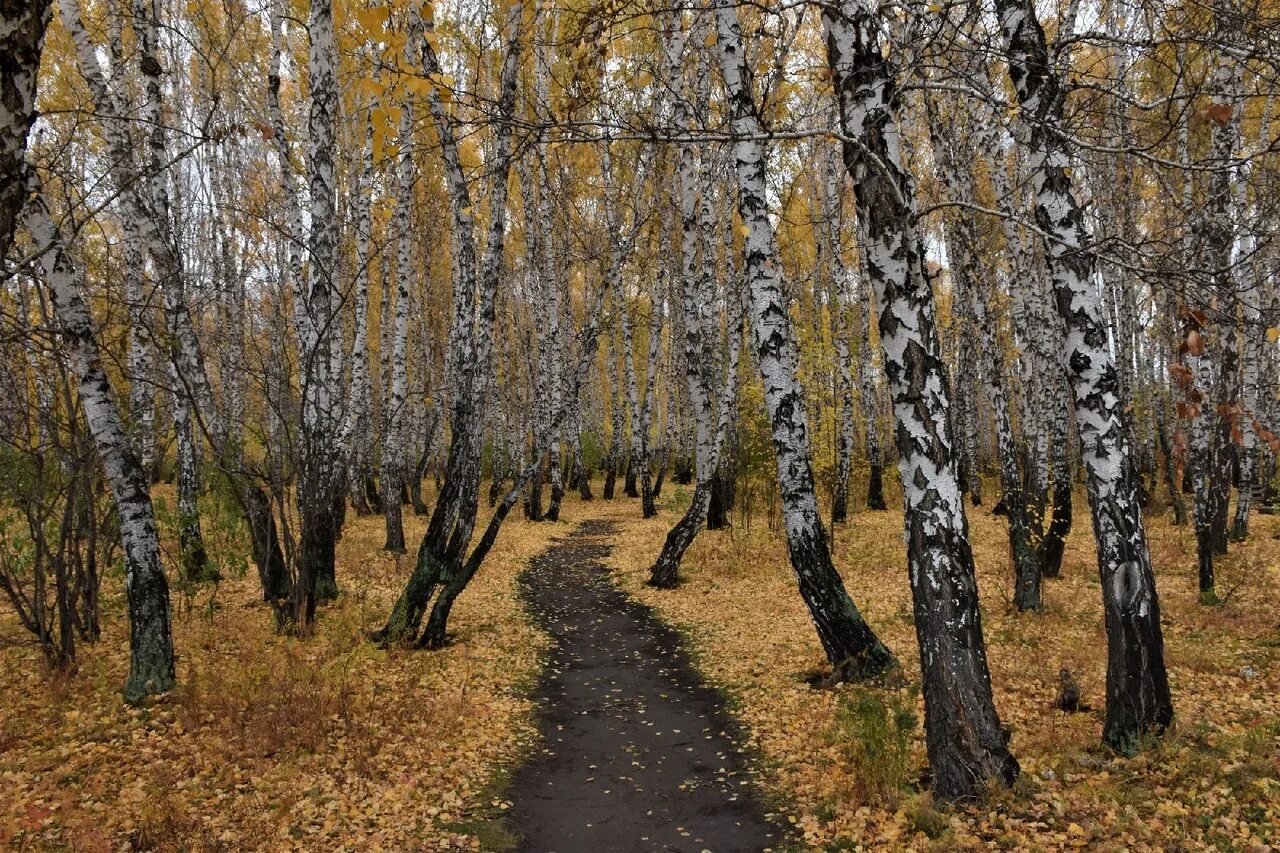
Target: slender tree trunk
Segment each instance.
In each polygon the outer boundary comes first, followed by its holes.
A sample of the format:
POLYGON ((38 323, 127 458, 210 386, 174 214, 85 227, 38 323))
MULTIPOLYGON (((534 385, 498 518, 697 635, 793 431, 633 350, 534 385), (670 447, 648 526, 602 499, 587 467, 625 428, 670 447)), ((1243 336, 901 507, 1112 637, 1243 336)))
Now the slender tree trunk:
MULTIPOLYGON (((381 482, 384 495, 400 493, 406 484, 406 458, 408 378, 407 361, 409 309, 409 289, 412 264, 412 230, 410 226, 410 210, 414 180, 412 133, 413 119, 411 105, 406 103, 402 110, 399 127, 400 145, 396 199, 393 221, 396 234, 395 298, 391 331, 390 378, 386 409, 383 413, 383 444, 381 458, 381 482)), ((383 509, 386 535, 383 549, 395 553, 404 553, 405 543, 402 516, 402 500, 384 500, 383 509)))
MULTIPOLYGON (((875 368, 871 350, 870 321, 873 309, 871 288, 867 287, 865 297, 861 301, 861 334, 859 340, 859 364, 860 393, 865 423, 865 444, 869 467, 868 484, 865 504, 868 509, 875 511, 885 511, 887 507, 883 492, 883 462, 879 432, 880 407, 875 368)), ((865 241, 861 240, 860 255, 865 255, 865 241)), ((979 493, 975 492, 975 502, 980 502, 979 493)))
POLYGON ((175 682, 168 585, 163 569, 148 477, 138 461, 120 415, 92 325, 91 313, 81 291, 78 271, 72 267, 59 232, 50 215, 43 196, 41 184, 33 169, 28 169, 24 221, 36 244, 50 247, 40 260, 64 343, 75 367, 81 402, 117 507, 125 558, 125 575, 130 631, 130 668, 123 694, 128 702, 138 702, 147 695, 167 692, 175 682))
POLYGON ((199 476, 195 438, 191 417, 191 408, 184 391, 175 388, 173 407, 174 426, 177 448, 177 497, 180 559, 184 577, 189 582, 195 583, 219 579, 219 574, 209 563, 202 536, 198 506, 199 476))
POLYGON ((662 298, 659 294, 659 288, 653 287, 650 291, 650 306, 648 350, 646 369, 646 383, 641 414, 640 438, 642 518, 651 518, 657 515, 656 496, 651 468, 652 449, 650 437, 653 426, 653 409, 656 403, 657 366, 660 355, 663 307, 662 298))
POLYGON ((304 632, 313 620, 317 601, 336 597, 335 550, 338 531, 334 494, 338 479, 335 414, 339 406, 334 366, 334 318, 340 306, 335 281, 337 257, 338 227, 336 208, 335 129, 339 107, 337 76, 338 57, 331 0, 311 0, 308 29, 310 37, 308 68, 310 78, 309 147, 310 222, 307 307, 302 364, 303 402, 298 507, 301 527, 297 582, 294 587, 294 621, 304 632))
POLYGON ((354 308, 350 377, 340 444, 348 448, 347 477, 350 501, 358 516, 369 516, 373 511, 365 491, 366 478, 370 475, 370 433, 373 425, 371 410, 372 395, 369 369, 368 328, 368 311, 371 257, 370 250, 372 223, 371 203, 372 177, 373 123, 371 115, 365 119, 365 142, 356 190, 355 257, 354 308))
POLYGON ((1145 735, 1162 733, 1173 719, 1173 708, 1164 663, 1159 604, 1123 420, 1116 370, 1096 290, 1096 261, 1083 212, 1073 192, 1068 144, 1060 125, 1063 119, 1064 85, 1051 58, 1033 4, 1027 0, 997 0, 1010 74, 1025 119, 1030 125, 1030 157, 1038 226, 1052 238, 1045 241, 1045 254, 1058 312, 1064 322, 1066 357, 1091 507, 1108 638, 1107 705, 1103 741, 1124 755, 1137 752, 1145 735))
POLYGON ((1174 526, 1184 526, 1186 522, 1186 510, 1176 475, 1176 462, 1172 446, 1168 435, 1167 420, 1163 410, 1156 412, 1158 441, 1160 452, 1164 459, 1163 469, 1173 517, 1172 522, 1174 526))
POLYGON ((1060 576, 1066 541, 1073 523, 1073 501, 1072 494, 1073 480, 1067 446, 1066 425, 1063 421, 1052 450, 1053 504, 1051 519, 1041 546, 1041 557, 1044 577, 1055 578, 1060 576))
POLYGON ((744 49, 736 5, 719 0, 715 4, 718 49, 734 138, 732 149, 738 188, 738 210, 746 231, 743 273, 750 292, 750 315, 755 347, 773 439, 789 552, 799 586, 828 658, 840 676, 851 679, 873 675, 893 665, 893 657, 859 613, 834 566, 818 510, 812 470, 809 434, 803 393, 796 379, 797 355, 782 286, 782 280, 766 192, 766 155, 761 124, 753 94, 750 68, 744 49))
POLYGON ((574 468, 577 478, 577 483, 580 501, 591 502, 594 498, 591 487, 591 470, 585 463, 582 449, 581 434, 581 402, 575 394, 570 400, 572 411, 573 433, 575 437, 574 444, 574 468))
POLYGON ((897 70, 881 50, 878 21, 859 0, 841 0, 823 10, 829 61, 840 112, 844 160, 854 182, 860 220, 865 228, 868 271, 879 310, 879 330, 895 415, 900 477, 904 495, 908 566, 923 675, 926 734, 934 794, 948 799, 977 796, 985 783, 1011 784, 1019 772, 993 702, 978 602, 978 592, 963 503, 955 473, 947 381, 936 324, 936 312, 921 239, 915 230, 914 190, 899 149, 897 70))
POLYGON ((840 224, 841 218, 841 168, 833 148, 822 159, 823 172, 817 186, 819 199, 818 234, 819 254, 825 266, 830 291, 829 306, 829 328, 835 354, 835 383, 834 416, 836 420, 836 467, 832 495, 831 517, 833 524, 847 521, 849 492, 855 437, 854 412, 854 391, 849 333, 850 289, 849 273, 841 256, 840 224))
POLYGON ((622 460, 623 422, 622 384, 620 380, 619 362, 620 334, 615 334, 612 340, 612 347, 609 353, 611 409, 611 425, 610 442, 606 460, 606 468, 602 496, 604 500, 613 500, 615 494, 617 474, 622 460))

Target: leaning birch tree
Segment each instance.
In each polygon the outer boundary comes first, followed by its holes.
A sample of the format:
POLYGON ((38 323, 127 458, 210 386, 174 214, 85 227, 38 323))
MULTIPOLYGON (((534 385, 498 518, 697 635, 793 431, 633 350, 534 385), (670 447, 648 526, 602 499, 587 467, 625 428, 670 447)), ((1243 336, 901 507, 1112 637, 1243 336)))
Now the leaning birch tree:
POLYGON ((1067 87, 1030 0, 996 0, 1009 74, 1029 135, 1030 172, 1035 198, 1035 222, 1044 234, 1044 250, 1056 307, 1065 327, 1064 348, 1091 510, 1108 640, 1107 701, 1103 742, 1123 755, 1137 752, 1146 736, 1163 732, 1173 720, 1173 708, 1164 661, 1160 610, 1129 441, 1124 424, 1117 372, 1096 286, 1097 262, 1085 213, 1074 193, 1068 135, 1063 125, 1067 87))

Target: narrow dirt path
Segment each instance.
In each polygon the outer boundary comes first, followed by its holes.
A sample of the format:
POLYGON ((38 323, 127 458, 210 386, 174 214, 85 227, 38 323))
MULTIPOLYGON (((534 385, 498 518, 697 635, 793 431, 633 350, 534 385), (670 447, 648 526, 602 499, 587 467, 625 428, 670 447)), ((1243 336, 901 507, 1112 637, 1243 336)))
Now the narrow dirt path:
POLYGON ((512 830, 521 838, 520 849, 532 853, 625 853, 629 851, 758 851, 777 846, 782 831, 767 820, 747 781, 744 758, 731 735, 731 724, 721 696, 703 683, 691 666, 677 633, 657 620, 648 608, 631 600, 612 584, 600 560, 610 549, 601 539, 614 531, 610 522, 589 521, 534 560, 521 578, 523 598, 555 642, 537 692, 543 749, 514 775, 510 789, 512 830))

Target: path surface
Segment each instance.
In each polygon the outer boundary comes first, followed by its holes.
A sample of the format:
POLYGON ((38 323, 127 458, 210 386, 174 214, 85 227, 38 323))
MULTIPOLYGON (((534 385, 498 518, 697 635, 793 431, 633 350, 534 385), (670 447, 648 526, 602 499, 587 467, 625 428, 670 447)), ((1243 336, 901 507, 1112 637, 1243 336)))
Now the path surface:
POLYGON ((543 749, 514 775, 510 788, 512 829, 522 839, 519 849, 533 853, 628 853, 632 851, 760 851, 777 845, 782 832, 767 820, 747 781, 744 759, 735 743, 722 696, 704 685, 689 663, 677 633, 659 622, 648 608, 633 601, 613 586, 600 559, 610 551, 601 538, 614 531, 610 522, 589 521, 534 560, 521 578, 522 592, 536 619, 555 641, 537 693, 543 749))

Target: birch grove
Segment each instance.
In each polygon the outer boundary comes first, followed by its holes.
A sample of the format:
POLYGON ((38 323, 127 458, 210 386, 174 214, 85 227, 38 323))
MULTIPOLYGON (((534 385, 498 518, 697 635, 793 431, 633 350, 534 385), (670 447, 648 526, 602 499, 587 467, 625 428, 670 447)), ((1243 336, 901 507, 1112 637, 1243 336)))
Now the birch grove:
POLYGON ((395 567, 394 593, 362 610, 361 643, 426 651, 474 641, 476 615, 454 636, 449 618, 509 526, 551 540, 595 519, 636 521, 649 602, 676 602, 725 580, 707 567, 724 558, 751 574, 758 535, 786 544, 787 602, 802 614, 815 688, 885 690, 899 678, 921 690, 928 787, 939 802, 970 800, 1013 785, 1028 754, 1002 698, 1009 669, 987 647, 1085 606, 1104 648, 1071 648, 1068 658, 1106 665, 1100 742, 1129 758, 1174 735, 1179 655, 1161 601, 1192 589, 1206 637, 1237 596, 1268 589, 1251 556, 1280 507, 1280 159, 1276 4, 995 0, 967 4, 697 0, 691 4, 320 0, 216 5, 138 0, 0 1, 0 344, 5 361, 0 443, 16 459, 0 477, 0 535, 22 544, 0 583, 17 621, 61 672, 99 643, 101 618, 128 624, 127 700, 140 703, 185 679, 173 621, 253 566, 253 597, 288 643, 313 646, 346 596, 366 596, 370 559, 395 567), (895 552, 875 573, 911 595, 900 615, 860 580, 858 558, 873 545, 895 552), (1082 560, 1096 567, 1097 601, 1065 600, 1082 560), (371 557, 350 555, 365 524, 378 526, 371 557), (1173 556, 1179 530, 1194 538, 1194 560, 1173 556), (121 554, 121 584, 96 558, 121 554), (914 630, 920 665, 894 624, 914 630), (99 589, 126 602, 99 612, 99 589))

